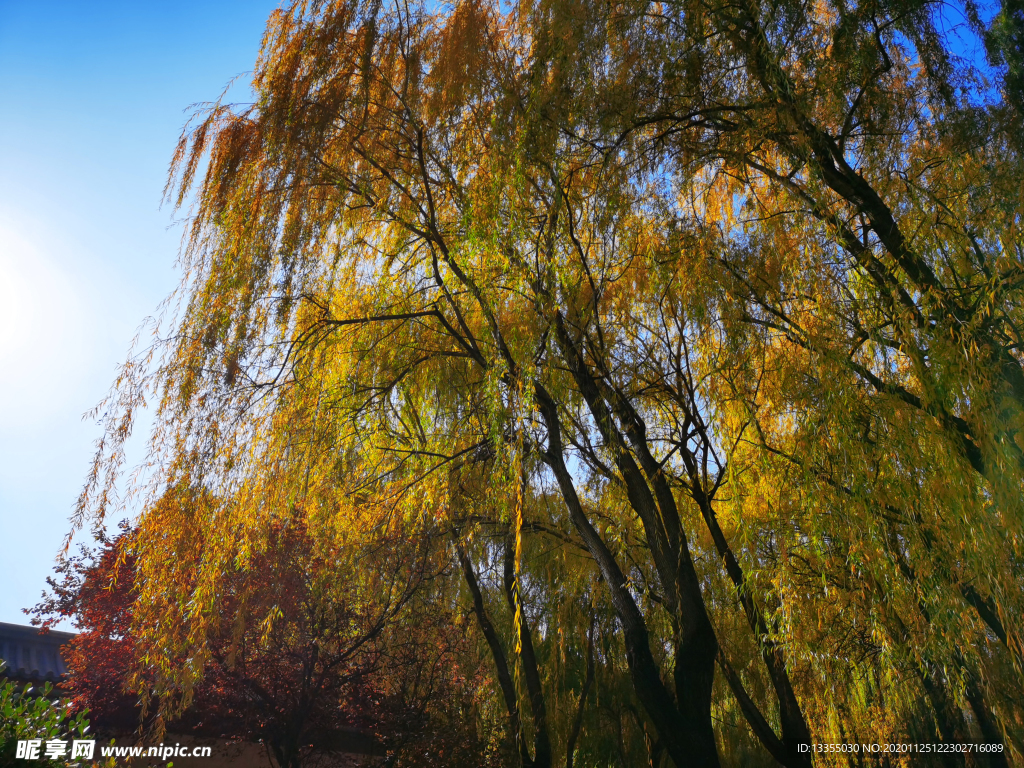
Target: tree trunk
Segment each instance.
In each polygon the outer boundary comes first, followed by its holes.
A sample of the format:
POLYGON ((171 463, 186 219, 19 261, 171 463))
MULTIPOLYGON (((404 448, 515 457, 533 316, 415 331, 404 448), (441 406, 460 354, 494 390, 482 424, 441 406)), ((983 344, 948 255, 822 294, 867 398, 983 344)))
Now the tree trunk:
POLYGON ((664 682, 650 648, 648 630, 643 616, 626 586, 626 579, 613 555, 588 518, 577 495, 573 480, 564 462, 561 428, 555 401, 541 384, 535 383, 535 399, 548 431, 548 446, 543 458, 555 476, 572 523, 594 558, 607 584, 613 604, 622 626, 628 667, 636 694, 677 768, 716 768, 719 764, 714 732, 710 720, 710 695, 701 710, 700 703, 693 701, 694 693, 689 689, 690 705, 683 709, 664 682))

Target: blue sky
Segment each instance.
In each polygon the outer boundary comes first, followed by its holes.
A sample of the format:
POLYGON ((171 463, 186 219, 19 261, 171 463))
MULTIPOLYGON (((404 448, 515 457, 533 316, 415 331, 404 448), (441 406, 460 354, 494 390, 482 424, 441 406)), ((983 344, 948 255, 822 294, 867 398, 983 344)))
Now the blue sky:
POLYGON ((278 6, 277 0, 223 0, 159 2, 57 2, 0 0, 0 532, 0 621, 26 623, 21 609, 36 604, 68 530, 68 517, 87 470, 99 429, 81 416, 104 396, 139 324, 178 283, 174 267, 181 231, 160 201, 169 160, 191 103, 215 100, 233 77, 243 74, 231 97, 242 101, 268 15, 278 6))

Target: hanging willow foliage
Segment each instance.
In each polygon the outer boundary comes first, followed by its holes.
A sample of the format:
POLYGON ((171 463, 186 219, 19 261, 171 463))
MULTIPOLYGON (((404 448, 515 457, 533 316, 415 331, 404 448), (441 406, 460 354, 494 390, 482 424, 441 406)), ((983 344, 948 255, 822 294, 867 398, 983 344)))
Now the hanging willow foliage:
POLYGON ((272 15, 253 78, 255 104, 208 106, 186 128, 173 160, 168 198, 192 213, 181 258, 184 279, 159 345, 124 368, 105 411, 106 431, 75 522, 101 519, 109 508, 136 410, 149 397, 158 402, 135 545, 145 614, 138 627, 168 702, 200 673, 226 573, 244 573, 277 522, 298 516, 348 589, 368 603, 382 599, 382 579, 412 584, 474 628, 494 676, 476 695, 480 722, 509 748, 493 759, 523 765, 861 764, 864 755, 808 753, 802 744, 985 743, 992 754, 890 756, 890 764, 1010 764, 1024 755, 1024 639, 1021 635, 1024 448, 1020 114, 1001 95, 1001 72, 981 60, 987 8, 907 0, 879 3, 690 0, 601 4, 571 0, 505 4, 468 0, 450 6, 347 0, 293 3, 272 15))

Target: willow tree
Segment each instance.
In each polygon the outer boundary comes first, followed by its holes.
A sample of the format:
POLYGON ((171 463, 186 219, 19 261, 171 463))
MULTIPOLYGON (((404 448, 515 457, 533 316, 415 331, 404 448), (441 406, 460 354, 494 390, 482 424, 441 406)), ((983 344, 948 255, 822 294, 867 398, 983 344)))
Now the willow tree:
MULTIPOLYGON (((81 519, 104 514, 136 408, 152 392, 160 401, 138 545, 145 595, 178 618, 145 626, 157 661, 170 636, 196 663, 168 672, 167 687, 180 686, 201 667, 223 573, 253 561, 278 516, 301 515, 314 541, 333 552, 370 553, 401 539, 429 555, 439 605, 459 593, 494 671, 484 720, 505 723, 510 759, 523 766, 626 763, 643 751, 652 765, 718 765, 720 758, 810 765, 800 745, 814 740, 975 739, 1020 752, 1020 641, 1014 633, 1020 592, 1020 356, 1016 334, 1020 168, 1006 130, 1014 118, 975 68, 953 58, 927 4, 868 6, 694 2, 676 4, 460 3, 449 9, 376 2, 295 3, 272 16, 253 80, 254 105, 211 105, 184 130, 167 188, 175 204, 193 206, 181 261, 185 277, 160 356, 132 360, 117 385, 95 470, 80 502, 81 519), (166 516, 155 502, 166 487, 202 489, 211 502, 200 514, 166 516), (610 700, 623 736, 611 744, 599 728, 610 700), (167 553, 189 551, 187 574, 167 553)), ((338 578, 358 581, 371 602, 380 588, 353 557, 338 557, 338 578)), ((986 35, 973 5, 966 16, 986 35)))
MULTIPOLYGON (((670 6, 643 26, 645 37, 676 53, 675 81, 666 78, 665 58, 651 57, 656 66, 630 63, 631 102, 616 104, 605 151, 640 133, 651 156, 674 167, 676 185, 704 203, 678 217, 696 271, 707 269, 722 291, 717 303, 723 335, 756 364, 739 359, 718 402, 739 402, 744 434, 732 433, 761 450, 756 483, 738 485, 753 511, 770 499, 781 505, 791 530, 772 543, 797 564, 773 561, 776 594, 813 616, 831 615, 855 637, 858 624, 875 634, 861 643, 865 652, 891 656, 893 668, 865 676, 911 710, 919 692, 944 740, 963 739, 971 719, 985 739, 996 743, 1013 721, 1021 691, 1020 582, 1022 447, 1021 279, 1019 105, 1012 99, 1017 65, 1011 57, 1004 73, 984 67, 980 49, 1006 32, 1008 6, 988 30, 971 2, 952 10, 929 4, 708 4, 670 6), (944 12, 961 14, 962 25, 953 31, 944 12), (880 681, 899 670, 895 685, 880 681)), ((836 628, 814 640, 836 648, 836 628)))

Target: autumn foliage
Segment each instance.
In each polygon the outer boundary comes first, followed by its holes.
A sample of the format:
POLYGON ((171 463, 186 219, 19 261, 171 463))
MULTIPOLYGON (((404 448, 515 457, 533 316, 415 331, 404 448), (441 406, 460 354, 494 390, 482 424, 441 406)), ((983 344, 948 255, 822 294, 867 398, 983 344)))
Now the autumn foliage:
MULTIPOLYGON (((308 547, 323 587, 320 611, 356 610, 357 627, 378 616, 389 648, 433 617, 458 629, 459 695, 437 696, 429 712, 467 724, 462 741, 498 765, 846 765, 854 756, 806 752, 806 743, 985 744, 985 753, 918 755, 913 763, 1007 765, 1024 757, 1022 636, 1024 524, 1024 270, 1018 8, 923 2, 578 2, 418 4, 342 1, 290 3, 271 17, 252 79, 253 104, 211 104, 194 113, 173 158, 167 198, 190 214, 181 258, 183 281, 153 347, 132 354, 103 409, 104 436, 78 508, 77 526, 109 515, 138 408, 158 403, 146 465, 130 487, 144 507, 131 541, 137 591, 132 630, 160 705, 174 712, 228 652, 224 638, 275 626, 275 601, 257 603, 246 620, 247 596, 289 588, 262 559, 308 547), (280 538, 298 524, 306 544, 280 538)), ((369 697, 351 711, 385 718, 386 702, 369 697)), ((421 668, 424 649, 410 647, 395 668, 421 668)), ((392 761, 418 759, 396 745, 392 761)))
POLYGON ((73 621, 81 631, 70 642, 63 653, 70 673, 62 685, 78 710, 87 711, 94 730, 131 733, 139 726, 138 696, 126 688, 136 650, 131 624, 134 596, 134 560, 126 551, 125 544, 129 535, 126 524, 122 524, 118 536, 99 535, 96 550, 83 548, 79 555, 61 561, 55 576, 48 579, 50 590, 32 612, 33 622, 47 628, 59 621, 73 621))
MULTIPOLYGON (((416 630, 395 641, 388 625, 394 611, 419 611, 409 604, 414 592, 406 586, 389 607, 383 594, 370 611, 343 588, 323 595, 325 564, 318 561, 300 522, 276 529, 265 552, 253 562, 256 578, 228 577, 220 608, 224 625, 211 643, 202 676, 164 701, 146 700, 157 681, 137 642, 138 592, 134 557, 130 553, 135 532, 124 525, 114 539, 101 535, 97 552, 87 550, 60 565, 61 579, 50 579, 51 591, 33 611, 39 624, 71 619, 83 630, 70 642, 65 688, 77 710, 88 711, 94 731, 121 739, 162 737, 164 732, 264 744, 275 764, 289 768, 339 753, 380 754, 399 746, 461 754, 470 762, 479 761, 481 746, 469 740, 448 699, 466 695, 471 687, 453 657, 464 641, 439 614, 415 616, 416 630), (432 710, 445 702, 446 734, 431 733, 438 724, 432 710)), ((177 665, 196 663, 181 656, 177 665)))

